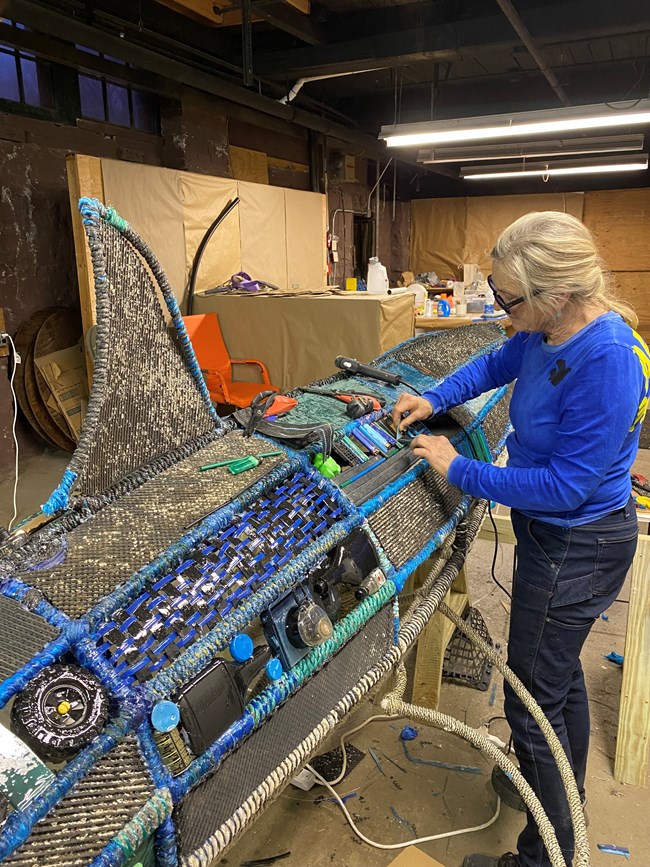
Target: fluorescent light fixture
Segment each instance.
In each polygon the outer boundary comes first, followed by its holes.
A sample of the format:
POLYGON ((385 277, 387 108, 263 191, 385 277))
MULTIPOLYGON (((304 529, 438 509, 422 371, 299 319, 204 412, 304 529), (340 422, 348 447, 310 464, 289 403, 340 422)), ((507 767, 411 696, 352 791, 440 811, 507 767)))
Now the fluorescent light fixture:
POLYGON ((630 135, 617 135, 598 137, 585 137, 565 139, 555 139, 521 142, 509 142, 496 144, 465 146, 451 146, 420 150, 417 160, 424 164, 432 164, 458 162, 473 162, 487 160, 573 156, 600 153, 619 153, 643 150, 644 134, 630 135))
POLYGON ((593 105, 561 108, 544 111, 524 112, 412 124, 404 124, 382 127, 379 138, 385 140, 388 147, 409 147, 421 145, 487 140, 603 128, 611 128, 650 123, 650 99, 641 100, 630 110, 625 103, 613 104, 614 108, 604 105, 593 105))
POLYGON ((521 168, 517 169, 511 165, 472 167, 463 167, 460 172, 460 177, 466 180, 481 180, 532 177, 550 177, 570 175, 586 175, 604 173, 613 173, 646 170, 648 166, 648 154, 643 154, 630 158, 604 158, 588 162, 562 162, 546 164, 532 163, 522 163, 521 168))

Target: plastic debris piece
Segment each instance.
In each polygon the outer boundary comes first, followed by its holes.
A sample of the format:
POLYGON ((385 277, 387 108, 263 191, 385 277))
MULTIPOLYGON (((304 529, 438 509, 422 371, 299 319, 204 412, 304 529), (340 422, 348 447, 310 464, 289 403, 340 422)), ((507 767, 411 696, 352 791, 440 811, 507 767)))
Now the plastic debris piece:
POLYGON ((396 821, 401 825, 405 827, 412 833, 413 837, 417 837, 418 835, 416 827, 413 823, 409 821, 400 815, 392 805, 391 807, 391 812, 396 821))
POLYGON ((489 705, 492 706, 494 705, 496 697, 497 685, 498 684, 494 683, 491 692, 489 700, 489 705))
POLYGON ((404 726, 400 734, 400 738, 402 741, 413 740, 418 737, 418 733, 416 729, 410 726, 404 726))
POLYGON ((601 613, 601 618, 603 621, 607 621, 609 620, 609 616, 603 613, 602 615, 601 613))
POLYGON ((369 746, 368 751, 380 772, 385 775, 383 768, 374 750, 369 746))
POLYGON ((624 660, 624 656, 619 654, 614 651, 609 652, 604 658, 617 664, 618 665, 623 665, 624 660))
POLYGON ((599 850, 605 853, 610 854, 621 855, 629 859, 630 857, 630 852, 627 847, 619 846, 612 844, 606 844, 598 843, 597 846, 599 850))
POLYGON ((401 741, 405 755, 408 760, 415 763, 428 765, 465 773, 482 775, 483 771, 479 768, 474 766, 467 766, 440 761, 422 759, 417 757, 412 756, 409 752, 405 741, 401 741))

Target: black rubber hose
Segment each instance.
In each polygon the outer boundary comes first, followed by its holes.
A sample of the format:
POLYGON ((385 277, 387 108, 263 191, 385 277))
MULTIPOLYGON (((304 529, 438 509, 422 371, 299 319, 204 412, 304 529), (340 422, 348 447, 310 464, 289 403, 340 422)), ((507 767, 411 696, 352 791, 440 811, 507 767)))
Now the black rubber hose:
POLYGON ((191 315, 193 311, 193 303, 197 273, 203 253, 209 241, 216 230, 229 214, 237 205, 240 201, 239 197, 236 197, 228 203, 216 218, 206 232, 199 245, 196 251, 192 266, 188 290, 186 307, 187 311, 187 315, 191 315))

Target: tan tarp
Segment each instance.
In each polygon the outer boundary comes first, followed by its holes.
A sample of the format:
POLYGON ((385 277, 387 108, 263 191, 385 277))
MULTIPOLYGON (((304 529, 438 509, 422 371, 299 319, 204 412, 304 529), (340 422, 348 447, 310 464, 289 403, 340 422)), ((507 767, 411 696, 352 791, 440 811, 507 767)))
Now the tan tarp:
POLYGON ((411 204, 411 269, 416 273, 435 271, 441 279, 462 279, 461 263, 476 263, 485 274, 491 270, 490 250, 501 231, 517 218, 530 211, 553 210, 567 212, 582 220, 584 193, 568 193, 564 194, 548 194, 414 200, 411 204))
MULTIPOLYGON (((196 313, 217 312, 225 342, 231 357, 259 359, 267 365, 272 383, 284 390, 327 376, 335 372, 333 361, 337 355, 345 355, 366 363, 414 334, 413 295, 391 296, 350 293, 346 295, 307 297, 265 297, 196 296, 194 307, 196 313)), ((234 378, 251 379, 250 372, 238 367, 234 378)))
POLYGON ((219 227, 205 249, 197 275, 196 290, 200 291, 223 284, 235 273, 244 270, 254 278, 264 279, 284 289, 318 289, 326 285, 326 249, 327 211, 325 195, 262 184, 178 171, 120 161, 102 160, 105 197, 145 240, 159 259, 179 302, 183 299, 197 248, 212 222, 227 203, 239 194, 240 204, 219 227))
POLYGON ((182 173, 175 170, 122 161, 101 159, 105 203, 113 205, 121 216, 128 221, 149 246, 160 263, 177 298, 182 299, 186 278, 185 235, 183 221, 183 209, 180 186, 182 173))
POLYGON ((326 200, 325 196, 315 193, 285 188, 286 231, 287 249, 287 288, 319 288, 326 284, 326 257, 325 232, 318 233, 314 228, 320 226, 325 227, 327 223, 326 200))
MULTIPOLYGON (((183 223, 185 242, 185 267, 188 277, 197 248, 209 227, 224 207, 238 195, 238 182, 229 179, 182 172, 180 186, 183 205, 183 223)), ((196 291, 220 285, 241 269, 239 214, 236 207, 218 228, 205 248, 198 271, 195 287, 196 291)))
POLYGON ((281 287, 287 286, 287 254, 285 208, 285 190, 280 187, 268 187, 260 188, 259 184, 243 182, 238 183, 240 199, 239 212, 242 270, 254 277, 262 279, 281 287))

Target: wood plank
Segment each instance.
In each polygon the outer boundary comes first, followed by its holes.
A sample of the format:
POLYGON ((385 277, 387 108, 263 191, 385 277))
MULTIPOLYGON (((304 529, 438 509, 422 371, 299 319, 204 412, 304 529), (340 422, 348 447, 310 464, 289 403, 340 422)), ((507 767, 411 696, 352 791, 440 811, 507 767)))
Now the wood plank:
MULTIPOLYGON (((493 517, 497 530, 500 543, 517 545, 517 541, 512 526, 511 520, 509 515, 498 515, 493 512, 493 517)), ((494 530, 488 515, 483 522, 477 538, 494 541, 494 530)))
POLYGON ((267 155, 267 161, 268 167, 279 168, 299 172, 309 173, 309 165, 285 159, 278 158, 267 155))
MULTIPOLYGON (((444 653, 455 628, 454 624, 440 612, 436 612, 418 639, 411 703, 432 709, 437 709, 441 690, 444 653)), ((464 586, 464 578, 460 574, 443 601, 460 616, 468 605, 468 594, 456 588, 464 586)))
MULTIPOLYGON (((0 331, 6 331, 4 312, 3 308, 0 308, 0 331)), ((5 357, 9 355, 9 345, 5 346, 0 346, 0 357, 5 357)))
POLYGON ((647 786, 648 764, 648 750, 650 742, 650 680, 648 673, 650 666, 650 536, 639 536, 639 544, 632 567, 630 598, 624 656, 623 674, 614 777, 619 782, 642 787, 647 786))
POLYGON ((284 0, 285 4, 292 6, 307 15, 309 15, 311 10, 311 0, 284 0))
POLYGON ((74 245, 78 279, 83 331, 89 387, 92 383, 93 371, 93 360, 88 350, 86 338, 89 330, 96 324, 95 291, 92 261, 78 207, 78 200, 84 196, 96 197, 104 202, 104 194, 101 162, 100 158, 77 154, 71 154, 66 157, 66 164, 73 228, 74 245))

